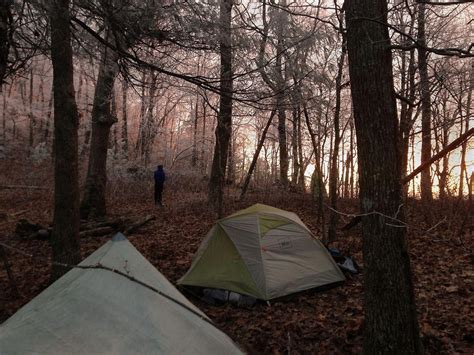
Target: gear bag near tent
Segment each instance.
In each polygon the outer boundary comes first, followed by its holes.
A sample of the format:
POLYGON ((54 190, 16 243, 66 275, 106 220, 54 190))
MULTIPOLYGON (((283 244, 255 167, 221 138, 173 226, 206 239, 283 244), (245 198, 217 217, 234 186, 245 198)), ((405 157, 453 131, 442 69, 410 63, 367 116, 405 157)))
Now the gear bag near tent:
POLYGON ((304 290, 345 281, 345 277, 324 245, 316 238, 295 213, 286 211, 262 204, 257 204, 218 221, 209 232, 200 246, 189 270, 178 282, 181 285, 228 290, 264 300, 268 300, 304 290))
POLYGON ((109 270, 99 269, 84 269, 74 268, 55 282, 0 326, 0 355, 21 354, 234 354, 242 354, 241 350, 222 332, 212 325, 208 317, 192 304, 156 269, 143 257, 123 235, 118 234, 83 261, 80 265, 87 266, 102 265, 126 274, 158 290, 167 296, 161 295, 139 283, 109 270))

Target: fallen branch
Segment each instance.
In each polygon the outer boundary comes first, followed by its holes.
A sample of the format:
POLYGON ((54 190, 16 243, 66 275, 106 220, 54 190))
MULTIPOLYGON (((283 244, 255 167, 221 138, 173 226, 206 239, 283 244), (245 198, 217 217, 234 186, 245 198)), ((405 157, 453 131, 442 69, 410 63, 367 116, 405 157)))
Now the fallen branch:
POLYGON ((442 150, 433 156, 426 162, 417 167, 414 171, 402 179, 402 184, 406 184, 422 171, 426 169, 433 163, 443 157, 451 151, 457 148, 473 135, 474 135, 474 128, 471 128, 466 132, 449 144, 442 150))
POLYGON ((82 231, 99 228, 104 227, 111 227, 118 230, 123 229, 127 224, 131 223, 131 220, 119 217, 121 218, 99 222, 89 222, 81 223, 80 227, 80 231, 82 231))
POLYGON ((104 226, 106 227, 100 227, 83 231, 79 233, 79 237, 82 238, 87 237, 98 236, 102 236, 114 233, 115 229, 109 226, 104 226))
POLYGON ((125 235, 129 235, 133 233, 146 224, 150 221, 155 220, 156 218, 156 217, 152 215, 148 215, 150 216, 147 216, 142 220, 134 224, 127 228, 124 232, 125 235))
POLYGON ((37 186, 19 185, 0 185, 0 189, 22 189, 41 190, 45 190, 50 189, 47 187, 37 186))

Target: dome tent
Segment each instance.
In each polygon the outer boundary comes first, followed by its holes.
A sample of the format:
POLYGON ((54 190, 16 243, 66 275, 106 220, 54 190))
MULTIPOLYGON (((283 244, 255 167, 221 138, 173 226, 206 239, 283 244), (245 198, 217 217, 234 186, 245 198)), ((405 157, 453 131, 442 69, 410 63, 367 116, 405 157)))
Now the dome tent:
POLYGON ((232 341, 222 332, 213 326, 204 313, 191 304, 178 290, 143 257, 123 235, 118 234, 83 261, 80 265, 91 266, 99 264, 126 274, 158 290, 169 297, 164 296, 126 277, 104 269, 73 269, 51 285, 0 326, 0 354, 147 354, 200 354, 221 353, 238 354, 242 353, 232 341))
POLYGON ((296 214, 262 204, 256 204, 218 221, 209 232, 199 248, 188 272, 179 280, 177 284, 229 290, 260 299, 267 300, 312 288, 344 281, 345 277, 323 244, 316 239, 296 214))

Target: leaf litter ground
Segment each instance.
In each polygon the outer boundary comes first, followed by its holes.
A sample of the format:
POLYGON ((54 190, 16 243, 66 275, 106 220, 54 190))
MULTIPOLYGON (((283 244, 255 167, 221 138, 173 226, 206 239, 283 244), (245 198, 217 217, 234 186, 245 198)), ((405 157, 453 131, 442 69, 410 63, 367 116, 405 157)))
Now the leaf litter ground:
MULTIPOLYGON (((408 201, 409 243, 415 283, 420 326, 426 352, 431 354, 446 353, 473 353, 474 349, 474 273, 472 252, 474 229, 473 220, 474 208, 472 203, 460 202, 435 203, 427 209, 414 201, 408 201), (434 225, 440 223, 437 227, 427 232, 434 225)), ((348 278, 344 285, 324 291, 311 290, 251 307, 240 307, 230 304, 210 306, 187 292, 187 297, 200 308, 225 332, 249 353, 359 353, 362 347, 363 317, 363 278, 360 274, 348 278)), ((108 211, 111 216, 143 216, 153 214, 158 217, 129 238, 135 247, 174 284, 186 272, 200 243, 215 221, 215 215, 207 206, 204 193, 184 187, 168 186, 164 196, 166 208, 160 209, 153 207, 151 186, 111 185, 108 211)), ((14 235, 15 223, 21 218, 44 225, 52 221, 52 192, 37 190, 0 190, 0 241, 30 254, 41 256, 33 259, 8 251, 8 257, 21 297, 14 297, 3 264, 0 264, 0 323, 5 320, 48 286, 50 248, 47 241, 21 239, 14 235)), ((258 202, 296 212, 316 235, 320 235, 317 213, 309 195, 290 193, 269 189, 262 192, 251 192, 243 202, 234 198, 235 192, 228 189, 224 209, 227 214, 258 202)), ((346 254, 351 254, 362 265, 360 226, 340 234, 334 245, 346 254)), ((81 239, 81 251, 84 258, 107 241, 109 237, 89 237, 81 239)), ((357 201, 340 201, 340 210, 349 213, 357 213, 357 201)))

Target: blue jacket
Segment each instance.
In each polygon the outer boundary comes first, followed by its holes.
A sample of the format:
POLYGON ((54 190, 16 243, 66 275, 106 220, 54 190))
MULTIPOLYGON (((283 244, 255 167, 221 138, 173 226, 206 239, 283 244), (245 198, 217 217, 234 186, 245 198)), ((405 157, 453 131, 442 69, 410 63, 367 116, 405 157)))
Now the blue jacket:
POLYGON ((166 178, 165 175, 164 171, 162 168, 158 168, 154 173, 154 179, 156 184, 163 184, 166 178))

